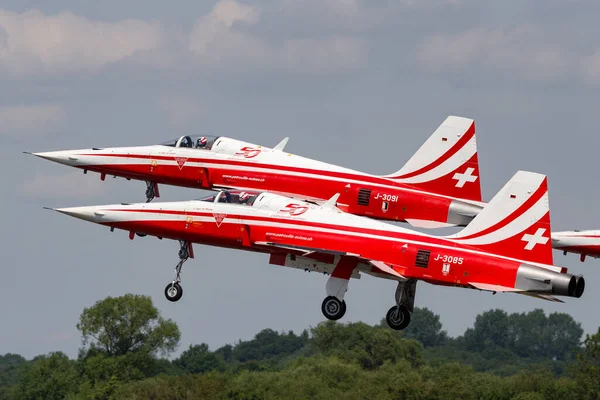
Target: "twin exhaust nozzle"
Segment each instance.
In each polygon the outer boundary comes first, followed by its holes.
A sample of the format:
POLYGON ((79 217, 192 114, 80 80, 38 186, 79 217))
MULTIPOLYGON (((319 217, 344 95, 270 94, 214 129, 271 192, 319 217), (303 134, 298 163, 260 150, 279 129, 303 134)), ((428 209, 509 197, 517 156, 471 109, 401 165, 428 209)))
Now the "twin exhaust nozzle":
MULTIPOLYGON (((574 276, 572 275, 568 285, 567 296, 572 297, 580 298, 584 292, 585 286, 585 281, 583 276, 574 276)), ((560 294, 559 292, 555 294, 560 294)))

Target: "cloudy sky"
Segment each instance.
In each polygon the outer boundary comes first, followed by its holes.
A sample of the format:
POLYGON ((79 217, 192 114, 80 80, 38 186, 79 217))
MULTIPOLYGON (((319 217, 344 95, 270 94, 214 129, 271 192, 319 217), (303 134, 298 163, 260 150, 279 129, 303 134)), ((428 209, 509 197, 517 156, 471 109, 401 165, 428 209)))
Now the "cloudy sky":
MULTIPOLYGON (((87 175, 20 153, 101 146, 121 146, 160 143, 184 133, 223 135, 271 146, 289 135, 288 151, 372 173, 389 173, 397 171, 448 114, 475 118, 484 196, 489 200, 519 168, 548 174, 553 230, 600 228, 598 208, 597 155, 600 144, 597 119, 600 90, 600 29, 596 20, 600 7, 596 2, 551 0, 541 3, 510 1, 484 4, 474 0, 360 0, 182 1, 171 3, 157 0, 55 1, 2 0, 0 7, 0 162, 2 174, 0 310, 0 353, 13 352, 29 357, 57 349, 75 357, 81 339, 75 327, 82 309, 105 297, 129 292, 150 295, 165 317, 175 320, 183 332, 181 348, 204 341, 213 347, 251 337, 262 328, 298 331, 324 320, 320 310, 326 280, 325 276, 267 265, 267 256, 196 246, 196 258, 184 265, 184 298, 174 305, 164 299, 163 288, 173 277, 179 245, 146 237, 130 241, 125 232, 116 232, 41 209, 51 207, 143 201, 144 183, 87 175)), ((480 312, 497 307, 514 313, 539 309, 572 313, 589 334, 600 326, 600 259, 580 263, 577 256, 555 253, 555 262, 587 277, 585 296, 556 304, 530 298, 419 284, 416 304, 434 309, 451 335, 462 334, 480 312)), ((366 276, 352 281, 346 299, 349 308, 344 320, 377 323, 393 304, 395 284, 366 276)), ((198 191, 161 187, 162 201, 201 197, 198 191)))

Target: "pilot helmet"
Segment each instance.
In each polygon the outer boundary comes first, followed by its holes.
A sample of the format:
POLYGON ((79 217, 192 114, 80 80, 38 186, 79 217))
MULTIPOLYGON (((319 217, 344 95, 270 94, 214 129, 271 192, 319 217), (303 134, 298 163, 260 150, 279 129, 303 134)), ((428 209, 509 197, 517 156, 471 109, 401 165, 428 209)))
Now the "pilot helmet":
POLYGON ((250 197, 250 195, 246 192, 241 192, 238 196, 240 204, 241 203, 247 202, 250 197))
POLYGON ((197 148, 204 147, 207 145, 207 141, 208 142, 206 137, 201 137, 197 139, 196 146, 197 148))

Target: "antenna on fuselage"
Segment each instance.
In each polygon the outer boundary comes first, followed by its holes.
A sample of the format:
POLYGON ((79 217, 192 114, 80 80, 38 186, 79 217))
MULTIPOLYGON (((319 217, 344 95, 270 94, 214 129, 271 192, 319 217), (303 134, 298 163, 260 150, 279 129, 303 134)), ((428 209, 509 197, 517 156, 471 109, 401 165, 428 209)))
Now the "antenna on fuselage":
POLYGON ((328 200, 321 206, 324 208, 328 208, 335 209, 337 201, 340 195, 340 193, 336 193, 328 200))
POLYGON ((273 150, 282 151, 285 147, 289 139, 289 137, 286 137, 278 143, 273 149, 273 150))

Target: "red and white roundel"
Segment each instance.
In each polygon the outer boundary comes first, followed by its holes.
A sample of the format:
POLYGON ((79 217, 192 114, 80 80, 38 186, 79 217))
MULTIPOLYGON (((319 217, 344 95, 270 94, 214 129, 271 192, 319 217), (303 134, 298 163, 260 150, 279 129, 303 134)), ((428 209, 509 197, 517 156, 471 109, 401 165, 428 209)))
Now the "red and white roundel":
POLYGON ((280 212, 288 213, 289 215, 294 216, 298 216, 305 213, 308 209, 310 207, 297 204, 289 203, 291 204, 286 205, 285 208, 280 210, 280 212))

